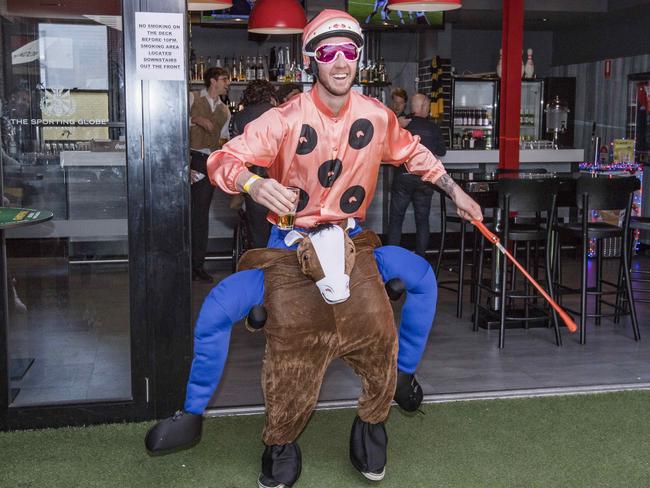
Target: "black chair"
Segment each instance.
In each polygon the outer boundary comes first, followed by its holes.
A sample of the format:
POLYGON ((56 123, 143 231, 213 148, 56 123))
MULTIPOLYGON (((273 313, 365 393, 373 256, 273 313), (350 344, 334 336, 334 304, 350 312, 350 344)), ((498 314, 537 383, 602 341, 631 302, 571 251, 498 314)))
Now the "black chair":
POLYGON ((557 234, 555 254, 559 257, 560 243, 566 237, 578 239, 581 245, 581 279, 579 288, 570 288, 557 281, 557 265, 554 270, 554 286, 557 297, 569 294, 580 294, 580 311, 568 310, 580 316, 580 344, 586 344, 586 322, 588 318, 595 318, 598 326, 602 317, 612 317, 616 320, 623 311, 620 306, 620 299, 613 304, 602 300, 605 295, 623 295, 630 305, 630 311, 635 341, 640 339, 638 324, 632 292, 629 263, 629 234, 631 211, 634 192, 639 189, 640 183, 636 177, 611 177, 591 175, 580 177, 576 183, 576 204, 581 213, 580 222, 560 224, 554 226, 557 234), (603 279, 603 239, 619 238, 623 241, 619 264, 622 270, 623 278, 614 283, 603 279), (592 209, 603 210, 624 210, 625 214, 622 226, 603 222, 589 222, 592 209), (596 241, 596 282, 594 287, 588 287, 588 252, 591 239, 596 241), (587 300, 588 296, 596 296, 595 313, 587 313, 587 300), (614 309, 613 314, 603 314, 602 305, 608 305, 614 309), (607 285, 612 291, 604 291, 603 285, 607 285))
MULTIPOLYGON (((474 233, 474 244, 471 263, 466 261, 466 244, 467 226, 471 224, 465 220, 455 215, 449 215, 447 209, 447 196, 443 191, 436 188, 440 196, 441 230, 439 248, 434 270, 437 278, 439 275, 440 269, 444 262, 444 257, 447 235, 447 225, 451 223, 460 225, 460 236, 458 257, 456 263, 452 263, 447 267, 448 271, 454 272, 458 275, 456 279, 438 280, 438 287, 444 289, 451 291, 456 293, 456 317, 461 318, 463 313, 464 287, 467 284, 472 284, 474 280, 465 280, 465 270, 468 265, 474 268, 473 263, 475 263, 475 252, 477 245, 477 233, 474 233)), ((471 276, 473 277, 475 273, 472 271, 471 276)))
MULTIPOLYGON (((650 275, 650 271, 639 270, 632 267, 632 259, 634 255, 634 235, 635 231, 650 231, 650 217, 631 216, 630 220, 629 249, 629 259, 627 266, 630 271, 630 277, 632 284, 632 292, 636 295, 634 298, 635 303, 650 303, 650 299, 639 297, 639 294, 650 293, 650 288, 638 288, 634 287, 635 282, 646 285, 650 283, 650 279, 643 277, 650 275)), ((623 306, 623 314, 628 303, 621 292, 617 296, 617 307, 623 306)), ((622 265, 619 270, 619 289, 623 289, 625 276, 622 265)), ((621 314, 615 314, 614 323, 618 323, 621 314)))
MULTIPOLYGON (((509 244, 526 243, 526 259, 525 268, 532 272, 530 256, 531 244, 545 243, 545 264, 544 271, 549 294, 552 295, 551 262, 551 239, 552 229, 556 219, 556 209, 557 181, 550 178, 539 179, 533 178, 500 179, 498 185, 499 203, 501 211, 498 223, 500 228, 497 232, 504 247, 508 248, 509 244), (541 216, 531 223, 518 223, 510 217, 510 212, 531 212, 541 216)), ((532 315, 531 303, 540 297, 525 279, 523 291, 517 291, 514 286, 507 287, 507 272, 511 266, 505 257, 501 257, 497 273, 498 282, 493 279, 489 286, 483 282, 483 259, 485 247, 485 240, 481 240, 476 291, 474 307, 474 331, 478 330, 481 311, 488 316, 495 315, 493 311, 481 305, 481 291, 487 292, 488 297, 499 297, 499 348, 504 348, 505 331, 506 323, 510 321, 522 322, 527 326, 529 322, 553 320, 556 342, 558 346, 562 345, 556 312, 552 310, 532 315), (524 308, 523 315, 508 315, 515 311, 507 306, 518 300, 523 301, 524 308)), ((512 269, 514 283, 516 283, 514 267, 512 269)))
MULTIPOLYGON (((457 275, 455 279, 438 280, 438 287, 456 293, 456 316, 461 319, 463 314, 464 292, 465 285, 471 285, 470 294, 472 301, 475 295, 475 288, 477 273, 476 265, 480 234, 472 229, 473 241, 471 260, 467 261, 467 253, 466 244, 469 222, 455 215, 449 215, 447 208, 447 194, 435 187, 440 197, 441 227, 441 233, 438 253, 435 265, 435 273, 438 278, 440 270, 444 263, 444 254, 447 241, 447 224, 459 224, 460 233, 458 257, 455 262, 451 262, 444 268, 457 275), (467 266, 471 269, 469 279, 465 279, 467 266)), ((544 168, 531 168, 529 169, 497 169, 493 172, 486 173, 476 169, 463 169, 450 171, 452 178, 462 178, 469 174, 484 174, 492 177, 502 175, 533 174, 545 174, 549 171, 544 168)), ((490 203, 482 200, 481 192, 470 195, 484 208, 488 208, 490 203)), ((484 216, 484 223, 493 222, 493 218, 489 216, 484 216)))
MULTIPOLYGON (((629 266, 631 274, 631 279, 632 283, 642 283, 646 284, 650 283, 650 279, 641 278, 641 276, 650 275, 650 271, 636 270, 632 268, 631 263, 634 252, 632 248, 635 239, 631 233, 629 238, 630 243, 629 266)), ((640 231, 650 231, 650 217, 631 216, 630 223, 630 230, 633 232, 637 230, 640 231)), ((645 288, 637 289, 633 288, 633 292, 644 293, 650 293, 650 289, 645 288)), ((636 297, 634 302, 646 303, 650 303, 650 299, 636 297)))

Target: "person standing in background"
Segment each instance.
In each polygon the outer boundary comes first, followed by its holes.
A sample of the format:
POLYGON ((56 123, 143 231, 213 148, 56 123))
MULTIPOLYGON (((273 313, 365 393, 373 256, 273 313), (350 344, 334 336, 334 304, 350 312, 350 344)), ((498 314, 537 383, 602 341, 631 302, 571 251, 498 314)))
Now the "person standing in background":
POLYGON ((302 85, 295 83, 288 83, 284 84, 278 88, 276 97, 278 104, 282 104, 287 102, 295 96, 303 92, 302 85))
POLYGON ((408 98, 407 92, 404 89, 400 87, 395 87, 391 92, 391 102, 390 109, 395 113, 398 118, 407 116, 406 115, 405 111, 408 98))
POLYGON ((227 95, 230 79, 228 71, 222 68, 210 67, 205 71, 204 78, 205 88, 198 92, 190 92, 189 99, 191 164, 190 162, 191 184, 192 280, 197 281, 213 282, 212 276, 205 271, 204 266, 205 257, 207 250, 209 223, 209 212, 214 190, 207 176, 206 162, 210 153, 219 149, 229 139, 229 129, 230 112, 227 106, 222 102, 221 97, 227 95))
MULTIPOLYGON (((250 82, 243 92, 241 102, 244 108, 232 116, 230 127, 230 137, 234 138, 243 133, 247 124, 257 118, 270 109, 277 105, 275 88, 271 83, 265 80, 256 80, 250 82)), ((268 209, 264 206, 256 203, 248 194, 244 194, 249 233, 251 240, 251 247, 256 248, 266 247, 271 229, 271 224, 267 219, 268 209)), ((259 166, 250 166, 248 171, 264 178, 268 177, 266 169, 259 166)))
MULTIPOLYGON (((402 165, 394 169, 391 191, 388 234, 386 244, 400 246, 404 218, 408 206, 412 201, 415 216, 416 234, 416 253, 424 258, 429 239, 429 216, 434 187, 430 184, 423 181, 419 176, 409 173, 406 167, 402 165)), ((406 129, 414 135, 420 136, 420 142, 437 157, 443 156, 447 153, 443 135, 437 125, 428 118, 430 103, 428 95, 417 93, 411 100, 412 119, 406 119, 407 123, 406 129)))

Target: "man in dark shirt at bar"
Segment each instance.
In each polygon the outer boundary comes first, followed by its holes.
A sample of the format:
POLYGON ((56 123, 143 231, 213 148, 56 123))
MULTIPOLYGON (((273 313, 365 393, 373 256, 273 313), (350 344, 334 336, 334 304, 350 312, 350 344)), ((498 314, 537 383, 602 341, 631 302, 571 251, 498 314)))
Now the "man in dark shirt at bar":
MULTIPOLYGON (((424 258, 429 239, 429 216, 434 187, 430 184, 424 182, 416 175, 409 174, 404 165, 395 168, 391 192, 388 235, 386 245, 400 245, 404 217, 409 204, 413 201, 416 229, 416 253, 424 258)), ((411 100, 411 107, 412 117, 406 128, 414 135, 420 136, 422 144, 434 154, 439 157, 447 154, 443 136, 437 125, 427 118, 429 113, 430 103, 428 95, 417 93, 411 100)))

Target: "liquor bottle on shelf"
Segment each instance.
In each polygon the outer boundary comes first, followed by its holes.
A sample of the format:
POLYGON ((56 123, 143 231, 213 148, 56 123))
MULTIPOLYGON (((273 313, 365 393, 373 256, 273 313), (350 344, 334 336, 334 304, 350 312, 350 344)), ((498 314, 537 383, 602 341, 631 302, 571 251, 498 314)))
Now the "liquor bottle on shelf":
MULTIPOLYGON (((215 66, 221 68, 222 66, 222 60, 220 55, 217 55, 215 61, 215 66)), ((225 67, 227 68, 227 62, 225 67)))
POLYGON ((290 70, 289 68, 290 78, 293 83, 294 82, 300 81, 300 77, 297 66, 297 65, 294 59, 291 63, 290 70))
POLYGON ((246 73, 244 82, 245 81, 249 81, 253 80, 255 75, 254 70, 253 64, 250 57, 246 57, 246 73))
POLYGON ((238 81, 239 79, 239 73, 238 69, 237 64, 234 60, 233 62, 233 66, 231 76, 231 80, 234 81, 238 81))
POLYGON ((277 61, 276 50, 273 46, 270 51, 269 60, 269 77, 270 81, 277 81, 277 69, 278 71, 277 61))
POLYGON ((246 70, 246 66, 244 63, 243 56, 240 56, 238 66, 238 72, 239 76, 238 81, 245 81, 246 79, 246 73, 245 68, 246 70))
POLYGON ((284 82, 285 80, 285 74, 284 55, 284 51, 282 48, 278 48, 278 58, 277 77, 277 81, 280 82, 284 82))
POLYGON ((378 68, 377 64, 373 61, 372 70, 372 76, 370 81, 373 83, 378 83, 379 81, 378 68))
POLYGON ((368 83, 366 79, 364 79, 366 75, 365 72, 365 64, 362 58, 360 58, 358 66, 358 80, 360 84, 368 83))
POLYGON ((203 80, 205 68, 205 64, 204 57, 200 55, 198 65, 198 78, 199 80, 203 80))
POLYGON ((264 80, 268 79, 265 68, 263 57, 260 55, 259 57, 258 55, 257 66, 256 79, 259 80, 264 80))
MULTIPOLYGON (((362 62, 361 64, 361 68, 359 72, 359 82, 365 85, 367 85, 370 78, 370 72, 368 66, 369 65, 362 62)), ((370 63, 370 61, 367 61, 367 63, 370 63)))
POLYGON ((211 56, 208 56, 206 62, 206 68, 212 67, 212 60, 211 56))
POLYGON ((380 59, 377 70, 378 74, 378 82, 381 83, 385 83, 387 82, 387 78, 385 66, 385 62, 383 56, 381 56, 380 59))

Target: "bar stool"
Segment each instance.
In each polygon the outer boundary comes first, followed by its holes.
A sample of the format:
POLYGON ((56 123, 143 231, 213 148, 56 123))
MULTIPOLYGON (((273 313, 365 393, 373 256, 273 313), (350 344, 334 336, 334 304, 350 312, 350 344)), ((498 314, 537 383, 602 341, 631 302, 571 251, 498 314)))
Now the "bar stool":
MULTIPOLYGON (((457 274, 457 278, 438 281, 438 287, 456 293, 456 316, 462 319, 464 298, 464 285, 471 285, 470 298, 474 300, 477 273, 476 269, 479 234, 472 229, 473 238, 472 257, 470 262, 466 261, 466 244, 467 228, 472 224, 457 216, 447 214, 447 194, 436 188, 440 196, 441 228, 441 236, 435 268, 436 277, 439 277, 439 271, 443 262, 446 242, 447 224, 458 224, 460 228, 460 240, 458 257, 455 263, 451 263, 448 270, 457 274), (465 275, 466 266, 471 268, 470 278, 466 280, 465 275)), ((494 173, 483 173, 487 175, 514 175, 522 173, 531 174, 545 174, 549 171, 544 168, 532 168, 530 169, 496 169, 494 173)), ((484 192, 470 194, 482 208, 488 208, 494 205, 489 203, 489 198, 483 199, 484 192)), ((468 169, 466 170, 456 170, 450 173, 454 179, 470 173, 477 173, 477 169, 468 169)), ((484 216, 484 223, 488 224, 494 220, 491 216, 484 216)))
MULTIPOLYGON (((650 279, 641 277, 650 275, 650 271, 636 270, 632 268, 632 258, 634 254, 634 237, 633 235, 635 230, 644 231, 650 231, 650 217, 631 216, 629 225, 630 229, 629 242, 629 259, 627 266, 630 271, 630 277, 632 284, 632 293, 650 293, 650 288, 634 288, 634 283, 650 284, 650 279)), ((628 304, 621 292, 617 296, 617 307, 623 306, 623 313, 628 304)), ((619 289, 623 289, 623 281, 626 277, 621 266, 619 272, 619 289)), ((642 298, 635 296, 635 303, 650 303, 650 298, 642 298)), ((618 324, 621 314, 617 314, 613 321, 618 324)))
POLYGON ((452 280, 438 280, 438 288, 445 289, 456 293, 456 316, 461 319, 463 311, 464 286, 473 282, 465 280, 465 269, 467 265, 473 266, 476 246, 477 233, 474 233, 474 240, 473 257, 471 263, 466 263, 465 257, 466 251, 465 243, 467 231, 467 225, 472 225, 465 220, 457 216, 448 215, 447 208, 447 200, 448 196, 442 191, 436 188, 440 196, 441 228, 441 234, 438 254, 435 265, 435 273, 437 278, 443 262, 447 233, 447 224, 452 223, 460 225, 460 234, 459 253, 457 262, 448 268, 451 271, 457 273, 457 278, 452 280))
POLYGON ((596 318, 596 324, 603 317, 612 317, 616 320, 621 312, 620 301, 614 304, 603 301, 604 295, 623 295, 630 305, 630 312, 635 340, 639 340, 640 336, 632 291, 629 266, 630 260, 629 232, 633 195, 640 185, 639 181, 635 176, 615 178, 592 176, 581 176, 576 182, 576 204, 581 213, 580 222, 558 224, 554 227, 557 234, 555 253, 559 254, 561 240, 566 237, 578 238, 582 245, 581 276, 580 287, 576 289, 565 286, 557 280, 557 266, 554 270, 554 286, 556 290, 556 297, 571 294, 580 294, 580 311, 567 310, 580 316, 580 344, 586 344, 586 318, 596 318), (619 265, 623 270, 623 278, 614 283, 603 280, 603 264, 602 241, 607 238, 621 238, 623 242, 619 265), (622 226, 601 222, 589 222, 590 209, 607 210, 626 210, 622 226), (588 249, 591 238, 596 241, 596 283, 594 287, 588 287, 588 249), (595 313, 587 313, 587 296, 596 296, 595 313), (602 304, 614 307, 614 314, 602 314, 602 304), (614 291, 603 291, 603 285, 608 285, 614 291))
MULTIPOLYGON (((530 272, 530 244, 545 242, 545 263, 544 272, 549 293, 552 297, 551 261, 551 236, 556 217, 557 180, 551 179, 520 178, 499 180, 498 187, 500 210, 499 223, 502 230, 498 231, 502 245, 507 248, 510 243, 516 244, 522 242, 526 244, 526 269, 530 272), (531 212, 545 214, 545 218, 532 223, 517 223, 510 218, 510 212, 531 212)), ((511 266, 505 258, 501 259, 497 271, 499 282, 489 285, 483 284, 483 260, 486 241, 482 239, 480 244, 476 291, 474 302, 474 317, 473 330, 478 330, 481 309, 488 314, 495 313, 481 306, 481 292, 485 291, 490 296, 500 298, 499 322, 500 327, 499 340, 499 349, 504 347, 506 321, 517 321, 527 323, 535 321, 553 321, 556 342, 558 346, 562 345, 557 316, 554 310, 538 316, 530 316, 530 301, 540 298, 538 294, 532 292, 529 283, 525 281, 523 292, 508 288, 506 282, 508 270, 511 266), (524 300, 524 316, 508 315, 506 304, 507 301, 524 300)))

